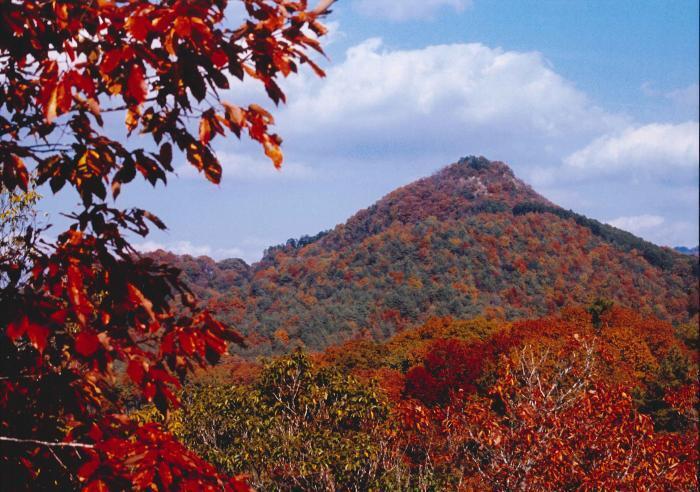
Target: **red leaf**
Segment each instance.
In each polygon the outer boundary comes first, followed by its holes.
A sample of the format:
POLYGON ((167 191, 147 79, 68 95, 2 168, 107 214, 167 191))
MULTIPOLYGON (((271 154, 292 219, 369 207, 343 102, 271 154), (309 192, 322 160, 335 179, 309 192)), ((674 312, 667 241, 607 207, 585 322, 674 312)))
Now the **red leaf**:
POLYGON ((175 21, 173 26, 175 31, 180 37, 187 38, 191 35, 191 24, 189 19, 185 17, 178 17, 175 21))
POLYGON ((26 330, 29 339, 31 344, 42 354, 46 346, 49 333, 49 329, 44 326, 33 323, 28 323, 26 330))
POLYGON ((158 465, 158 469, 160 478, 163 485, 166 489, 169 488, 172 482, 173 478, 168 464, 162 461, 158 465))
POLYGON ((139 105, 144 102, 148 93, 144 72, 143 68, 140 65, 134 64, 131 69, 127 83, 127 95, 136 100, 139 105))
POLYGON ((83 331, 79 333, 75 340, 75 347, 77 352, 81 355, 85 357, 89 357, 98 349, 99 345, 99 339, 94 333, 90 332, 83 331))
POLYGON ((28 183, 29 178, 27 170, 22 159, 12 153, 11 157, 13 165, 13 169, 15 178, 15 182, 22 190, 27 191, 28 183))
MULTIPOLYGON (((77 472, 78 478, 82 481, 86 480, 92 476, 101 463, 97 460, 91 460, 82 465, 77 472)), ((100 490, 98 489, 90 489, 89 487, 96 482, 91 482, 85 490, 100 490)))
POLYGON ((103 435, 103 433, 99 427, 94 423, 92 423, 90 430, 87 434, 92 440, 96 442, 102 439, 103 435))
POLYGON ((7 336, 13 341, 19 338, 25 333, 28 323, 27 317, 23 317, 20 322, 12 322, 7 325, 6 332, 7 336))
POLYGON ((217 50, 212 53, 211 57, 212 61, 216 67, 220 68, 226 65, 228 61, 228 57, 223 50, 217 50))
POLYGON ((147 17, 142 15, 135 15, 130 18, 127 22, 126 26, 129 31, 134 38, 139 41, 144 41, 146 38, 151 28, 151 23, 147 17))
POLYGON ((144 396, 148 401, 152 400, 156 393, 156 386, 150 381, 145 384, 142 391, 144 396))
POLYGON ((103 55, 102 60, 99 67, 101 72, 105 74, 110 74, 121 63, 122 57, 122 51, 117 49, 107 52, 103 55))
POLYGON ((66 76, 61 81, 57 89, 57 107, 61 114, 65 113, 69 111, 73 100, 72 95, 72 87, 70 78, 66 76))
POLYGON ((135 360, 131 360, 128 365, 127 372, 129 376, 135 383, 140 384, 143 379, 145 374, 145 370, 143 364, 140 362, 135 360))
POLYGON ((54 312, 49 316, 51 320, 58 324, 64 324, 67 317, 67 313, 66 310, 62 309, 54 312))
POLYGON ((83 492, 109 492, 109 489, 105 482, 101 480, 97 480, 99 481, 94 481, 88 484, 83 490, 83 492))
POLYGON ((178 338, 180 346, 186 354, 191 355, 195 352, 196 347, 195 345, 195 341, 191 333, 185 332, 181 332, 178 338))
POLYGON ((69 297, 79 321, 83 325, 85 325, 87 321, 86 314, 90 312, 91 306, 85 295, 82 273, 77 265, 70 265, 68 268, 68 273, 67 277, 68 281, 69 297))

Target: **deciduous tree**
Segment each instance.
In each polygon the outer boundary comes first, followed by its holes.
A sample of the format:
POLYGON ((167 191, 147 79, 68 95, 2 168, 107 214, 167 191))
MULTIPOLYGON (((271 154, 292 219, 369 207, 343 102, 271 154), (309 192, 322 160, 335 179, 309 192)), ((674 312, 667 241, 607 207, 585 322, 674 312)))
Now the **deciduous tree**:
MULTIPOLYGON (((273 116, 257 104, 241 106, 225 99, 237 80, 251 79, 260 82, 274 103, 286 101, 277 81, 306 65, 321 76, 322 72, 309 56, 310 51, 322 52, 318 39, 326 30, 318 21, 332 2, 328 0, 311 9, 305 0, 240 0, 245 13, 239 25, 230 25, 227 0, 96 1, 72 0, 0 0, 0 191, 27 190, 30 170, 35 168, 39 185, 47 182, 53 192, 69 187, 78 192, 83 206, 68 216, 72 224, 47 251, 32 249, 24 264, 30 276, 10 275, 0 294, 0 473, 4 486, 14 488, 72 488, 81 483, 86 490, 168 488, 215 490, 240 487, 241 483, 218 474, 156 425, 138 426, 126 416, 113 387, 115 372, 125 370, 144 398, 164 410, 178 403, 174 391, 192 368, 213 362, 241 337, 200 308, 174 268, 137 255, 125 233, 145 236, 151 227, 166 228, 157 216, 143 209, 120 209, 116 201, 122 187, 140 178, 155 186, 173 172, 173 156, 179 152, 212 183, 219 183, 222 172, 211 143, 230 134, 256 140, 277 168, 282 164, 281 139, 271 131, 273 116), (114 121, 120 115, 129 135, 136 132, 142 137, 122 139, 114 121), (176 315, 172 309, 174 300, 186 307, 176 315)), ((3 261, 3 273, 17 266, 3 261)))

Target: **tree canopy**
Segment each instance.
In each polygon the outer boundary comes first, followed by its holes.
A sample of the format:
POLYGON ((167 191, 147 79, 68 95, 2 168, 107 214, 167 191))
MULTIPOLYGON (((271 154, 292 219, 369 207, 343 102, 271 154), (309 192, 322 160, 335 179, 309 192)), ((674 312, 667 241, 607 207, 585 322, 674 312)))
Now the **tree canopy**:
POLYGON ((251 79, 260 82, 275 105, 286 100, 277 82, 306 65, 323 76, 309 53, 323 53, 318 39, 326 32, 319 20, 333 2, 326 0, 311 8, 306 1, 242 0, 243 14, 233 26, 227 0, 95 1, 61 0, 0 0, 0 192, 27 191, 30 172, 35 171, 38 184, 48 183, 54 193, 71 188, 79 194, 82 205, 68 216, 73 224, 48 246, 38 248, 36 235, 26 234, 23 257, 4 257, 0 267, 4 280, 0 294, 0 469, 4 485, 17 489, 83 487, 88 490, 157 488, 211 490, 246 488, 242 480, 223 476, 181 445, 156 424, 141 426, 126 416, 123 402, 114 387, 115 373, 125 370, 143 398, 164 410, 178 404, 175 390, 193 368, 215 362, 239 336, 199 306, 175 268, 139 256, 129 242, 129 234, 146 235, 151 227, 166 228, 157 215, 139 208, 121 209, 116 202, 122 188, 140 177, 152 185, 166 182, 178 152, 212 183, 220 183, 222 170, 211 145, 217 137, 246 136, 258 142, 275 167, 282 165, 281 138, 272 132, 273 116, 259 105, 233 105, 236 81, 251 79), (114 120, 123 118, 127 139, 114 120), (180 302, 184 308, 175 312, 172 303, 180 302))

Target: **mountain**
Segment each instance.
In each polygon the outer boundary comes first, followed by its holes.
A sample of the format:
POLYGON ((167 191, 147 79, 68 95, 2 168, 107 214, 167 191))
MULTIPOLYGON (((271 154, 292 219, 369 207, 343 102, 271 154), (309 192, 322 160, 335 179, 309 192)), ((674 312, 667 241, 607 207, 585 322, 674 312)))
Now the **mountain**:
POLYGON ((674 250, 682 254, 694 256, 699 256, 700 254, 700 246, 696 246, 691 248, 683 246, 679 246, 674 248, 674 250))
POLYGON ((231 323, 244 333, 257 353, 278 352, 300 344, 318 349, 359 335, 383 339, 404 328, 440 315, 513 319, 545 315, 570 305, 587 305, 601 297, 642 313, 675 322, 687 320, 698 312, 698 260, 652 244, 633 235, 555 205, 514 176, 509 166, 480 157, 466 157, 434 174, 396 190, 332 230, 269 248, 261 261, 250 266, 239 260, 214 261, 208 258, 179 257, 163 252, 156 254, 180 267, 198 292, 223 321, 231 323))

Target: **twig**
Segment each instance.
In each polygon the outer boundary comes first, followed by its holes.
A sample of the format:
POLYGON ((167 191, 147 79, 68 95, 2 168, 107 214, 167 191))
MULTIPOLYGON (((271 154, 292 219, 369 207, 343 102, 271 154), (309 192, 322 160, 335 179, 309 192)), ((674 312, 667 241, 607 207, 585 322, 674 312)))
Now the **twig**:
POLYGON ((22 439, 4 436, 0 436, 0 441, 13 442, 23 444, 33 444, 45 446, 50 448, 53 447, 60 447, 83 448, 87 448, 89 449, 94 448, 94 445, 90 444, 74 442, 51 442, 32 439, 22 439))

